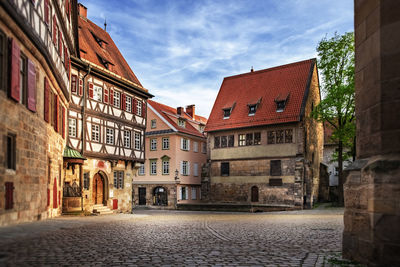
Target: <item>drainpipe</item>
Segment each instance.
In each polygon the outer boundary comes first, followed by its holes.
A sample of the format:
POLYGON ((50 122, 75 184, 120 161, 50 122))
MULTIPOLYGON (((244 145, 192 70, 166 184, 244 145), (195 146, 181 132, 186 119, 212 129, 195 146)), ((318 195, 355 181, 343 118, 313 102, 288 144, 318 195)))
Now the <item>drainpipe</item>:
MULTIPOLYGON (((86 103, 85 82, 86 77, 90 74, 91 70, 91 66, 89 64, 87 73, 83 76, 83 80, 82 89, 83 99, 82 103, 83 103, 81 111, 82 120, 81 133, 82 145, 81 150, 81 154, 83 157, 84 153, 84 149, 86 144, 85 139, 85 133, 84 135, 85 129, 85 107, 86 103)), ((81 191, 81 211, 83 211, 83 167, 84 166, 80 165, 80 176, 79 180, 81 191)))

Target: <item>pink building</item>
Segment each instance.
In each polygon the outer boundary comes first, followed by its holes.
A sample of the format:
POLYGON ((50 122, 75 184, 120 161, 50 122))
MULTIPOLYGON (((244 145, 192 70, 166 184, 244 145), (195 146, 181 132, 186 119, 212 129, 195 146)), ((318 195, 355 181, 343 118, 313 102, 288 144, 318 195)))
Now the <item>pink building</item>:
POLYGON ((201 194, 200 190, 201 186, 201 170, 207 159, 206 148, 206 138, 203 132, 207 119, 201 116, 195 115, 195 105, 188 105, 185 110, 183 107, 174 108, 158 103, 154 101, 148 100, 147 121, 145 139, 145 164, 142 165, 137 174, 133 179, 133 192, 136 205, 159 206, 164 206, 170 208, 175 208, 176 203, 192 203, 199 202, 201 194))

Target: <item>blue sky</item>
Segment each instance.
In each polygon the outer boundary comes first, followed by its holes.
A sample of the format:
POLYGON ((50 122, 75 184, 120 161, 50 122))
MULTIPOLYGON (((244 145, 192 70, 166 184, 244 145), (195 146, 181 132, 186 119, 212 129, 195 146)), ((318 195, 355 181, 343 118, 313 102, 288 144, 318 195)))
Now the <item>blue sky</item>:
POLYGON ((102 0, 81 0, 88 9, 88 18, 103 28, 105 18, 107 22, 107 30, 143 86, 155 96, 153 100, 175 107, 196 104, 196 114, 208 117, 224 77, 249 72, 252 66, 257 70, 316 57, 315 49, 319 41, 326 36, 331 37, 335 31, 340 34, 354 30, 353 21, 353 0, 241 0, 234 1, 224 0, 140 0, 120 0, 116 1, 102 0))

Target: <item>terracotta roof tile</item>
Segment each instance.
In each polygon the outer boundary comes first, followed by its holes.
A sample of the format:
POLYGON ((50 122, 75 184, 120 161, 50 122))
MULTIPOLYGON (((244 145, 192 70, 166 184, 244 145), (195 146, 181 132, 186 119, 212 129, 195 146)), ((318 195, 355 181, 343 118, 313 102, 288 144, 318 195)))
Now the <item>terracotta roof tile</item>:
POLYGON ((99 56, 110 63, 108 70, 132 82, 142 86, 115 44, 109 34, 101 28, 88 19, 84 19, 78 15, 79 35, 79 45, 81 52, 80 54, 81 58, 89 61, 99 66, 104 67, 99 56), (103 46, 100 46, 95 37, 99 38, 104 42, 103 46))
POLYGON ((227 77, 225 77, 221 86, 206 126, 205 131, 214 131, 239 128, 300 121, 301 110, 304 96, 315 65, 315 59, 311 59, 303 61, 280 66, 268 69, 227 77), (276 111, 276 101, 287 98, 285 109, 281 112, 276 111), (256 112, 253 117, 248 115, 249 110, 248 105, 259 102, 256 112), (223 119, 223 109, 228 108, 233 106, 229 119, 223 119))
POLYGON ((157 112, 175 128, 180 132, 200 137, 205 137, 205 135, 195 128, 189 123, 186 123, 185 128, 179 126, 177 123, 175 118, 180 117, 184 119, 193 121, 198 122, 202 122, 203 124, 207 122, 207 119, 203 117, 195 115, 195 120, 192 119, 186 112, 182 112, 182 114, 178 116, 176 108, 171 107, 151 100, 148 100, 148 105, 149 105, 154 108, 157 112))

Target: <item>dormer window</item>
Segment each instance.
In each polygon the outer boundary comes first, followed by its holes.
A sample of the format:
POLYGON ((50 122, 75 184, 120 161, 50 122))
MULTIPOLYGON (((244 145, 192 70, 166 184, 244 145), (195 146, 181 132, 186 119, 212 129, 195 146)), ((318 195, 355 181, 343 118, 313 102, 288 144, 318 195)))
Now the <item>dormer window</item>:
POLYGON ((97 55, 100 62, 106 69, 109 69, 110 63, 112 66, 112 63, 101 57, 102 56, 97 55))
POLYGON ((248 115, 250 116, 254 116, 256 112, 256 107, 258 106, 254 105, 249 105, 249 111, 248 115))
POLYGON ((224 115, 224 119, 228 119, 229 118, 231 113, 231 109, 230 108, 228 109, 224 109, 223 111, 224 115))
POLYGON ((276 101, 276 103, 277 107, 276 112, 283 112, 285 108, 285 101, 276 101))
POLYGON ((274 100, 276 104, 276 112, 283 112, 285 108, 290 95, 290 93, 286 93, 288 94, 283 95, 283 97, 280 93, 276 99, 274 100))
POLYGON ((93 37, 100 47, 105 48, 105 44, 107 44, 107 42, 106 42, 97 36, 92 32, 91 33, 93 37))
POLYGON ((185 128, 185 120, 181 119, 178 119, 178 125, 181 127, 185 128))

